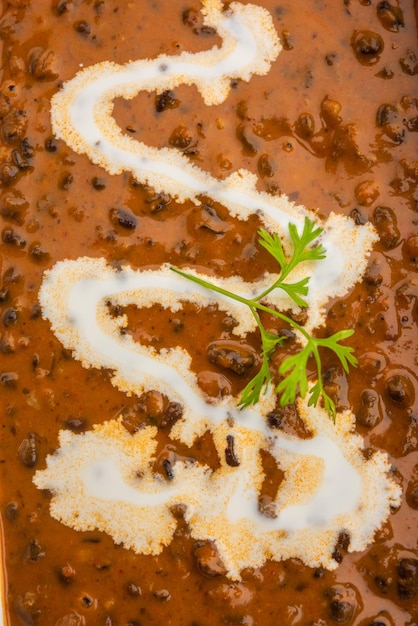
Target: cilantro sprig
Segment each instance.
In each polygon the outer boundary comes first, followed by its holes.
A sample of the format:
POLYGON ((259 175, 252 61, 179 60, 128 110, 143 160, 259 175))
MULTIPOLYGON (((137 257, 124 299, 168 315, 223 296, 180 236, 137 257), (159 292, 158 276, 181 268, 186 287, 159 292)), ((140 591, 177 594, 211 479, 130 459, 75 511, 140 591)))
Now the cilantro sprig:
POLYGON ((308 293, 309 275, 296 282, 288 282, 287 278, 298 265, 306 261, 319 261, 326 257, 326 249, 319 243, 313 245, 323 231, 306 217, 301 235, 293 223, 289 224, 288 228, 292 246, 291 257, 287 258, 278 233, 269 234, 264 228, 259 230, 259 242, 277 262, 280 268, 280 275, 271 286, 255 297, 249 299, 222 288, 206 280, 173 267, 171 269, 178 274, 202 286, 248 306, 256 321, 261 337, 261 353, 262 363, 259 371, 243 390, 239 404, 241 409, 259 402, 261 394, 266 392, 271 382, 270 361, 273 354, 285 341, 284 337, 268 332, 263 326, 259 312, 265 312, 285 322, 292 328, 298 331, 305 339, 305 343, 299 352, 284 359, 277 369, 282 378, 276 387, 281 407, 294 402, 299 394, 304 399, 308 393, 308 406, 316 406, 321 396, 327 413, 335 419, 336 411, 335 403, 325 390, 322 381, 322 365, 320 349, 329 349, 338 357, 344 370, 348 373, 350 365, 355 367, 357 363, 353 348, 340 344, 353 334, 354 330, 343 330, 325 338, 314 337, 294 320, 285 314, 265 305, 261 302, 275 289, 282 289, 300 307, 307 307, 306 297, 308 293), (317 372, 317 380, 313 386, 309 385, 307 367, 311 355, 314 360, 317 372))

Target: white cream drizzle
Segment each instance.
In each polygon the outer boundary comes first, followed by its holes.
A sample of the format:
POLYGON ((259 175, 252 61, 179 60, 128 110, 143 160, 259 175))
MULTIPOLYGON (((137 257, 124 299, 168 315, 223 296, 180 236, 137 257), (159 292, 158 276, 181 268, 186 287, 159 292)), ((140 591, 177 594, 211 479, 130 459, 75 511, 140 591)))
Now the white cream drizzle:
POLYGON ((352 549, 363 549, 400 497, 400 491, 388 476, 389 465, 385 455, 376 454, 366 462, 361 453, 362 439, 353 433, 354 417, 348 412, 339 416, 336 426, 323 411, 300 404, 299 411, 314 437, 304 440, 275 434, 267 426, 265 416, 273 407, 275 399, 271 389, 256 407, 237 410, 237 398, 227 397, 215 404, 207 402, 190 367, 190 355, 181 348, 159 352, 135 342, 120 330, 128 323, 125 316, 113 317, 108 305, 150 307, 156 302, 176 312, 184 302, 197 302, 201 305, 214 304, 241 320, 236 332, 242 336, 255 326, 243 305, 225 299, 175 275, 166 265, 157 271, 114 270, 104 260, 87 258, 58 262, 45 276, 40 293, 43 315, 48 318, 57 337, 85 367, 105 367, 113 372, 112 383, 127 393, 141 395, 146 389, 156 389, 184 406, 184 415, 171 429, 170 436, 189 445, 208 429, 212 434, 222 467, 214 473, 208 467, 175 465, 175 480, 165 486, 150 472, 155 429, 145 429, 132 437, 117 420, 78 437, 63 431, 59 452, 47 459, 48 468, 35 474, 35 483, 54 492, 52 514, 65 523, 82 530, 97 527, 111 534, 115 539, 140 552, 154 553, 170 542, 174 528, 170 507, 179 503, 186 505, 186 518, 196 539, 215 538, 230 577, 238 578, 243 567, 258 566, 267 558, 300 557, 307 565, 337 567, 332 555, 340 529, 349 530, 352 549), (259 449, 269 450, 286 477, 278 492, 275 503, 277 515, 273 520, 263 516, 258 509, 258 497, 263 477, 259 449), (233 469, 227 465, 224 453, 227 435, 233 435, 240 466, 233 469), (158 520, 159 540, 147 517, 150 506, 158 520), (146 443, 146 453, 141 457, 130 449, 146 443), (132 536, 132 514, 135 518, 140 540, 132 536), (125 517, 114 515, 114 507, 125 509, 125 517), (139 468, 142 474, 141 480, 132 480, 139 468))
MULTIPOLYGON (((243 220, 256 213, 269 232, 278 232, 289 250, 288 225, 293 222, 301 231, 306 216, 325 229, 320 239, 327 252, 326 259, 318 263, 300 264, 289 277, 296 281, 310 274, 308 301, 310 305, 307 329, 319 325, 323 320, 323 307, 330 297, 343 296, 364 271, 368 255, 376 237, 371 225, 357 227, 351 219, 333 214, 324 222, 318 219, 315 212, 294 204, 284 195, 277 197, 256 190, 256 176, 245 170, 239 170, 224 180, 218 180, 194 165, 175 149, 156 149, 123 134, 112 116, 115 97, 132 98, 141 90, 162 92, 183 83, 196 85, 207 105, 219 104, 227 97, 232 77, 247 80, 254 74, 266 74, 281 49, 271 17, 265 9, 248 4, 232 3, 228 12, 222 12, 222 4, 216 0, 208 0, 202 4, 206 24, 217 29, 224 46, 195 54, 185 52, 176 57, 160 56, 155 59, 130 62, 123 66, 105 62, 83 69, 52 98, 51 114, 54 133, 77 152, 87 154, 91 160, 115 175, 128 170, 140 181, 152 185, 157 191, 169 193, 181 202, 190 199, 198 202, 198 197, 203 194, 226 206, 233 217, 243 220)), ((294 303, 283 293, 277 292, 271 296, 271 301, 280 308, 295 308, 294 303)), ((242 284, 243 290, 251 294, 258 285, 242 284)), ((275 276, 266 276, 266 281, 271 283, 275 276)))
MULTIPOLYGON (((176 312, 186 301, 204 306, 212 303, 240 320, 234 332, 241 337, 254 328, 254 321, 247 308, 173 274, 166 265, 155 271, 114 270, 102 259, 83 258, 59 262, 46 274, 39 294, 42 310, 57 337, 85 367, 107 368, 113 372, 112 383, 130 395, 154 388, 184 406, 183 418, 174 425, 169 436, 190 445, 207 430, 211 431, 221 465, 215 472, 200 464, 176 463, 173 480, 165 481, 151 472, 156 446, 156 428, 147 427, 131 436, 118 419, 105 423, 80 436, 61 430, 59 450, 47 458, 47 468, 34 474, 35 485, 52 490, 51 515, 80 531, 97 528, 110 534, 115 541, 144 554, 157 554, 170 542, 177 522, 170 511, 173 505, 182 503, 194 538, 215 539, 229 576, 239 580, 242 568, 259 566, 269 557, 277 560, 296 556, 311 566, 337 567, 331 555, 341 529, 350 533, 350 550, 363 550, 400 499, 400 490, 388 476, 390 467, 386 456, 378 452, 366 462, 361 453, 362 439, 354 433, 354 416, 348 412, 338 415, 335 426, 323 411, 299 403, 299 413, 314 437, 306 440, 272 433, 264 419, 276 400, 270 389, 257 406, 238 411, 235 398, 227 397, 217 404, 208 401, 197 385, 189 354, 182 348, 158 351, 136 343, 120 330, 127 324, 126 316, 112 317, 107 303, 148 307, 157 303, 176 312), (264 478, 259 449, 269 450, 285 476, 274 503, 277 516, 269 518, 259 512, 258 495, 264 478), (227 435, 233 435, 240 466, 229 467, 224 454, 227 435)), ((203 5, 205 23, 218 30, 224 45, 205 52, 131 62, 123 66, 105 62, 79 72, 52 100, 52 121, 55 134, 113 174, 129 170, 138 179, 179 198, 196 201, 202 193, 225 205, 232 216, 242 220, 257 213, 268 230, 279 232, 289 250, 288 227, 291 222, 301 229, 306 216, 325 228, 321 240, 327 252, 327 260, 298 267, 290 278, 296 280, 309 273, 309 330, 323 322, 323 306, 330 297, 344 294, 361 276, 376 235, 370 227, 356 227, 350 219, 332 214, 323 224, 314 213, 289 201, 285 196, 273 197, 257 191, 255 177, 243 169, 220 182, 171 149, 153 149, 122 134, 111 115, 115 97, 133 98, 140 90, 164 91, 183 83, 196 85, 207 105, 220 104, 227 96, 231 78, 249 80, 252 74, 265 74, 281 49, 269 13, 258 7, 233 3, 225 13, 219 0, 206 0, 203 5)), ((216 284, 249 297, 268 288, 275 276, 269 275, 251 284, 239 278, 215 279, 216 284)), ((281 294, 270 294, 270 303, 279 308, 289 308, 290 301, 281 294)))

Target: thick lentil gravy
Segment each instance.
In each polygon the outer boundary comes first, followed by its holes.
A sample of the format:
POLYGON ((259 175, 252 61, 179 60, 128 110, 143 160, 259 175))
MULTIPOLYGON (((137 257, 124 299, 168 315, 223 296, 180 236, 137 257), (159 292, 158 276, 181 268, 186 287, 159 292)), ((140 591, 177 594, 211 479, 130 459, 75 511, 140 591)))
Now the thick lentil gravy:
POLYGON ((1 146, 0 341, 2 600, 4 626, 332 626, 418 626, 417 510, 418 330, 417 16, 411 1, 329 0, 234 2, 215 0, 191 3, 174 0, 3 0, 0 21, 2 52, 0 99, 1 146), (291 404, 282 403, 275 387, 284 379, 279 365, 302 350, 307 333, 325 339, 343 330, 355 331, 346 341, 354 349, 359 365, 347 369, 332 351, 322 350, 319 375, 312 355, 305 364, 309 386, 320 376, 324 390, 336 405, 335 420, 320 400, 312 406, 304 394, 291 404), (278 265, 260 240, 260 229, 279 235, 286 256, 292 255, 292 232, 302 232, 308 221, 318 228, 324 259, 307 259, 288 274, 294 283, 309 278, 305 307, 271 285, 280 277, 278 265), (270 335, 282 340, 270 356, 271 382, 254 405, 239 406, 242 391, 263 365, 258 321, 270 335), (257 318, 243 301, 264 293, 263 304, 290 317, 295 326, 266 310, 257 318), (174 267, 211 282, 216 290, 208 289, 173 271, 174 267))

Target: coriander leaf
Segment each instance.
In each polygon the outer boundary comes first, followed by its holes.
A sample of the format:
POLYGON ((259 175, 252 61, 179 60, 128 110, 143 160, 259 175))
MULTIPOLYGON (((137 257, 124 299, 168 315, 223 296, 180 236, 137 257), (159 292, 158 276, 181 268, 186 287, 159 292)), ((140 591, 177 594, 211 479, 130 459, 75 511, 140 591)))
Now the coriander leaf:
POLYGON ((279 265, 282 270, 283 271, 287 264, 280 238, 277 233, 270 234, 265 230, 261 228, 258 232, 260 237, 259 242, 270 254, 274 258, 275 258, 279 265))
POLYGON ((305 218, 302 234, 300 236, 295 224, 289 223, 288 227, 290 236, 294 245, 294 251, 292 259, 294 258, 297 260, 297 264, 307 260, 319 260, 325 258, 326 254, 325 248, 320 244, 314 247, 308 248, 309 244, 313 241, 318 238, 323 231, 323 229, 315 226, 315 223, 307 218, 305 218))
MULTIPOLYGON (((256 404, 259 400, 263 387, 267 391, 271 378, 269 363, 269 359, 271 354, 277 346, 282 344, 285 340, 285 338, 274 334, 267 331, 260 325, 261 336, 262 340, 262 349, 263 361, 260 370, 252 380, 245 387, 241 394, 241 399, 238 405, 240 408, 244 408, 249 405, 256 404)), ((257 321, 259 324, 259 317, 256 316, 257 321)))
POLYGON ((297 305, 303 308, 307 306, 307 302, 300 296, 307 296, 308 292, 308 287, 309 277, 307 277, 295 283, 283 283, 279 285, 293 300, 297 305))
POLYGON ((308 402, 308 406, 316 406, 319 400, 320 396, 322 396, 324 404, 324 407, 328 415, 332 416, 332 417, 335 422, 336 413, 336 409, 335 404, 329 395, 326 393, 321 381, 318 380, 310 389, 309 393, 310 395, 308 402))
POLYGON ((271 377, 268 358, 263 360, 261 368, 257 374, 245 387, 241 394, 241 398, 238 404, 239 408, 243 409, 248 406, 255 404, 259 401, 263 387, 266 392, 271 379, 271 377))
POLYGON ((354 350, 352 347, 340 345, 339 342, 353 335, 354 330, 350 329, 340 331, 325 339, 317 340, 317 345, 328 348, 334 352, 339 359, 346 373, 348 373, 349 369, 349 364, 355 367, 357 366, 358 362, 354 354, 354 350))
POLYGON ((301 397, 305 397, 308 389, 307 368, 307 363, 310 353, 310 347, 308 343, 299 353, 288 357, 283 361, 279 368, 279 374, 284 374, 290 371, 290 373, 282 379, 276 388, 276 393, 281 394, 280 401, 281 406, 295 402, 299 390, 301 397))
POLYGON ((281 269, 280 276, 272 285, 257 296, 249 299, 213 284, 206 280, 175 268, 170 268, 185 278, 191 280, 205 288, 212 290, 249 307, 261 334, 261 342, 262 364, 259 371, 243 390, 239 404, 241 408, 257 403, 263 390, 267 391, 271 378, 269 364, 272 353, 276 347, 284 342, 284 338, 268 332, 263 326, 259 314, 262 311, 285 322, 292 328, 298 331, 306 340, 304 347, 297 353, 286 358, 279 367, 279 374, 284 376, 275 389, 280 396, 280 406, 295 402, 298 394, 304 398, 309 391, 308 406, 316 406, 321 396, 327 413, 335 419, 336 409, 334 402, 326 392, 322 382, 320 348, 330 349, 337 356, 347 373, 350 365, 355 367, 357 363, 353 348, 339 344, 353 334, 354 330, 342 330, 327 338, 315 338, 294 320, 287 315, 265 305, 260 301, 275 289, 282 288, 298 306, 307 307, 304 297, 308 295, 309 275, 294 283, 286 283, 285 279, 298 264, 310 260, 319 260, 325 257, 326 251, 322 245, 310 246, 323 230, 306 217, 301 235, 294 224, 289 224, 288 228, 293 247, 292 256, 287 260, 280 238, 277 233, 269 234, 265 229, 260 229, 260 244, 275 258, 281 269), (312 354, 316 364, 318 381, 309 388, 307 373, 307 361, 312 354))
POLYGON ((277 233, 270 234, 263 229, 258 230, 260 237, 259 242, 275 259, 279 264, 281 271, 280 276, 272 286, 259 295, 258 300, 262 299, 275 289, 279 288, 283 289, 298 306, 305 307, 308 305, 302 296, 308 295, 308 287, 309 277, 306 277, 295 283, 285 283, 287 277, 297 265, 308 260, 319 260, 324 258, 326 253, 324 248, 321 244, 313 247, 308 247, 321 233, 322 229, 315 226, 314 222, 305 217, 302 233, 300 236, 295 224, 290 223, 288 227, 290 236, 293 244, 293 253, 289 260, 286 259, 281 240, 277 233))
POLYGON ((279 345, 284 343, 286 337, 279 336, 273 333, 266 331, 261 326, 262 342, 262 347, 263 355, 269 357, 275 348, 279 345))

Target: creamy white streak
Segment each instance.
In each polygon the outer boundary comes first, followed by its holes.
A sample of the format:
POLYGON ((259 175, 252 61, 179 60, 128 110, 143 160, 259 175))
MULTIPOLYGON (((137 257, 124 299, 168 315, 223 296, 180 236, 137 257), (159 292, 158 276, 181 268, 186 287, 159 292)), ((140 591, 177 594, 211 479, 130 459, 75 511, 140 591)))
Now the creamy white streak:
MULTIPOLYGON (((351 219, 333 214, 323 223, 314 212, 294 204, 285 195, 273 197, 256 189, 257 177, 245 170, 236 171, 224 180, 218 180, 196 166, 174 149, 156 149, 123 134, 112 116, 113 100, 118 97, 133 98, 141 90, 161 92, 181 84, 195 84, 207 104, 213 105, 223 101, 228 95, 231 78, 250 79, 253 74, 266 74, 281 49, 270 14, 259 6, 231 3, 229 12, 223 12, 221 3, 216 0, 207 0, 203 5, 206 24, 216 29, 223 40, 223 47, 194 54, 185 52, 176 57, 160 56, 155 59, 130 62, 123 66, 105 62, 83 69, 53 97, 51 110, 54 133, 77 152, 87 154, 91 160, 115 175, 128 170, 140 181, 151 185, 158 191, 172 194, 180 201, 190 199, 199 202, 199 195, 203 194, 224 205, 233 217, 243 220, 256 213, 269 232, 278 232, 289 252, 288 224, 293 222, 301 232, 306 216, 325 229, 320 239, 327 252, 326 259, 318 263, 305 263, 298 266, 288 279, 297 281, 307 275, 311 276, 307 300, 310 305, 307 329, 319 325, 323 319, 323 307, 330 297, 343 296, 365 270, 367 258, 376 236, 370 224, 358 228, 351 219)), ((279 290, 270 297, 275 305, 282 308, 295 308, 295 304, 279 290)), ((242 289, 248 293, 258 289, 258 285, 244 284, 242 289)))
POLYGON ((389 465, 385 455, 376 454, 367 462, 362 455, 363 440, 353 432, 354 418, 349 412, 339 416, 335 425, 323 411, 300 404, 299 411, 313 437, 306 440, 276 435, 266 426, 265 415, 273 408, 274 398, 271 389, 258 405, 241 411, 237 410, 237 398, 227 397, 217 404, 207 402, 190 367, 190 355, 183 349, 157 351, 134 342, 129 336, 120 332, 127 322, 124 316, 112 316, 108 305, 148 307, 157 302, 176 312, 185 301, 216 305, 241 320, 237 333, 244 334, 254 327, 253 319, 245 315, 246 307, 204 290, 172 273, 167 266, 155 271, 114 270, 102 259, 81 258, 75 261, 62 261, 46 274, 40 294, 43 313, 51 322, 54 333, 85 367, 105 367, 113 372, 112 382, 125 392, 140 395, 147 389, 156 389, 184 406, 184 415, 171 430, 170 436, 190 445, 208 429, 212 434, 222 468, 214 473, 208 467, 175 465, 175 480, 164 484, 151 473, 155 429, 145 429, 132 437, 117 420, 82 436, 61 433, 61 446, 56 455, 47 458, 48 468, 35 475, 36 486, 54 491, 52 514, 73 527, 84 530, 97 527, 111 534, 115 539, 140 552, 155 553, 170 541, 175 526, 169 507, 178 503, 186 505, 186 516, 194 536, 200 539, 215 538, 230 577, 238 578, 243 567, 257 567, 267 558, 299 557, 310 566, 336 567, 332 554, 341 529, 350 531, 351 549, 363 549, 399 499, 401 493, 388 476, 389 465), (263 478, 259 449, 268 449, 286 476, 275 501, 276 517, 271 520, 258 511, 258 498, 263 478), (233 468, 227 465, 224 452, 228 435, 233 435, 240 466, 233 468), (140 539, 133 536, 132 514, 137 518, 135 527, 140 539), (158 541, 154 528, 158 519, 158 541), (151 523, 147 513, 152 508, 151 523), (142 480, 136 478, 139 469, 142 480))
MULTIPOLYGON (((238 411, 237 398, 227 397, 217 404, 208 401, 198 386, 189 355, 184 349, 159 350, 140 345, 121 332, 127 322, 126 316, 111 316, 108 305, 149 307, 156 303, 177 312, 186 301, 204 306, 213 303, 240 321, 234 332, 240 337, 255 329, 255 322, 247 308, 174 275, 166 265, 155 271, 114 270, 102 259, 83 258, 63 261, 46 273, 39 296, 42 310, 57 337, 85 367, 106 368, 112 372, 112 383, 128 394, 141 395, 146 389, 155 389, 184 406, 183 416, 171 430, 170 436, 190 446, 204 431, 211 431, 221 467, 216 472, 201 464, 176 463, 171 480, 164 480, 151 471, 156 448, 156 429, 149 426, 132 435, 115 419, 79 436, 62 430, 59 449, 47 458, 47 468, 34 474, 35 485, 52 491, 51 515, 78 530, 97 528, 110 534, 116 542, 143 554, 157 554, 170 542, 176 525, 171 506, 182 503, 193 538, 215 539, 229 576, 238 580, 243 567, 258 567, 267 559, 299 558, 310 566, 337 567, 331 553, 342 529, 350 534, 350 550, 363 550, 400 499, 400 490, 390 478, 387 456, 377 453, 366 461, 361 453, 363 442, 354 431, 354 416, 348 412, 338 415, 335 426, 324 411, 299 402, 299 412, 313 438, 305 440, 274 433, 267 427, 265 417, 276 401, 271 388, 256 406, 238 411), (274 516, 268 517, 259 511, 258 498, 264 477, 260 449, 268 450, 285 476, 273 504, 274 516), (227 437, 232 435, 240 466, 230 468, 224 456, 227 437)), ((218 30, 224 45, 205 52, 131 62, 123 66, 105 62, 79 72, 52 100, 52 121, 55 134, 113 174, 129 171, 139 180, 175 196, 180 202, 190 199, 197 203, 202 193, 223 204, 233 217, 243 220, 256 213, 269 231, 279 232, 288 253, 292 250, 287 228, 291 222, 301 230, 306 216, 325 229, 320 239, 327 252, 326 260, 301 264, 289 278, 294 281, 310 274, 307 330, 323 322, 323 307, 330 297, 343 295, 362 275, 376 235, 369 226, 359 228, 349 219, 333 214, 323 223, 314 212, 293 204, 285 196, 274 197, 256 190, 256 177, 242 169, 223 181, 214 178, 171 149, 157 150, 122 134, 111 114, 115 97, 133 98, 140 90, 163 92, 182 83, 196 85, 207 105, 220 104, 228 95, 231 78, 249 79, 254 74, 266 74, 281 49, 269 13, 258 7, 233 3, 225 13, 219 0, 203 2, 205 23, 218 30)), ((265 290, 276 277, 270 274, 252 284, 238 278, 214 279, 217 284, 249 298, 265 290)), ((280 291, 269 295, 269 302, 280 309, 294 306, 280 291)))

